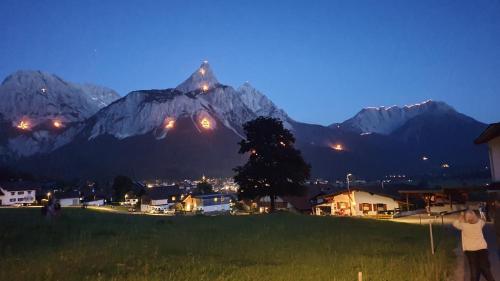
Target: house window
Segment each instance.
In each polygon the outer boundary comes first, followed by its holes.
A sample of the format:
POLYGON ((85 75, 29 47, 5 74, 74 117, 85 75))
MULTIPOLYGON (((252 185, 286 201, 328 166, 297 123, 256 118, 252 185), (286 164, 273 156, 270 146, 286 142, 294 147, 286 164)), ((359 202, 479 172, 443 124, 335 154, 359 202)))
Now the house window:
POLYGON ((21 198, 18 198, 17 201, 23 201, 25 199, 21 198))
POLYGON ((23 195, 24 193, 24 191, 20 191, 19 190, 18 195, 23 195))
POLYGON ((375 203, 377 204, 373 204, 374 210, 377 210, 375 211, 379 212, 387 211, 387 205, 382 203, 375 203))
POLYGON ((11 195, 15 195, 15 192, 11 192, 11 195))
POLYGON ((10 201, 11 202, 16 202, 16 199, 15 198, 11 198, 10 201))
POLYGON ((359 206, 359 210, 363 212, 367 212, 372 211, 372 205, 369 203, 360 203, 359 206))
POLYGON ((33 192, 31 191, 26 191, 29 193, 27 194, 31 194, 33 192))

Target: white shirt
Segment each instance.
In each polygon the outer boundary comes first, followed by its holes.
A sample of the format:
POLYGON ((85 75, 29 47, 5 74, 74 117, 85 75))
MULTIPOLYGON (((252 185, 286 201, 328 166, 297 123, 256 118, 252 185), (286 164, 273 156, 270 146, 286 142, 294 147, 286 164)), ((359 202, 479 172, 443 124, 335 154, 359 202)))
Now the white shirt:
POLYGON ((453 226, 461 231, 462 245, 463 251, 475 251, 485 249, 487 249, 487 244, 484 238, 482 230, 485 224, 484 220, 479 220, 476 224, 472 224, 465 222, 461 222, 457 220, 453 222, 453 226))

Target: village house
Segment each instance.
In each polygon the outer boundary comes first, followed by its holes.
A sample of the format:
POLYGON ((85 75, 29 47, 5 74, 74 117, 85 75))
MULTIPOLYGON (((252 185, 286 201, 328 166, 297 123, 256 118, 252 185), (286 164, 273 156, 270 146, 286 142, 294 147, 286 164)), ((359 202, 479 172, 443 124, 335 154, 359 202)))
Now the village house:
POLYGON ((65 192, 55 192, 53 196, 56 200, 56 202, 60 204, 61 207, 76 206, 80 206, 81 204, 80 196, 80 192, 76 191, 67 191, 65 192))
POLYGON ((175 186, 162 186, 160 187, 147 188, 145 195, 141 197, 141 212, 160 213, 165 212, 163 211, 168 210, 176 204, 182 202, 186 195, 184 190, 182 190, 175 186))
POLYGON ((131 191, 130 191, 126 193, 124 197, 124 205, 132 206, 136 206, 139 201, 139 197, 135 195, 135 193, 131 191))
POLYGON ((31 182, 4 182, 0 183, 0 206, 26 205, 30 205, 36 203, 36 190, 40 190, 39 185, 31 182))
POLYGON ((500 187, 500 121, 499 123, 495 123, 488 126, 486 130, 474 141, 477 144, 482 144, 487 143, 489 148, 490 169, 492 181, 492 186, 500 187))
POLYGON ((194 212, 198 211, 203 213, 220 212, 227 212, 231 211, 231 203, 233 199, 233 194, 214 193, 209 194, 190 194, 183 200, 184 210, 188 212, 194 212))
POLYGON ((379 214, 392 213, 399 211, 400 203, 394 196, 372 192, 358 188, 352 188, 350 191, 346 190, 339 191, 334 193, 322 196, 322 200, 319 200, 314 212, 317 215, 327 215, 350 216, 374 216, 379 214))
MULTIPOLYGON (((307 186, 305 194, 301 196, 276 196, 275 201, 275 209, 282 211, 289 211, 299 213, 310 214, 313 212, 313 208, 316 203, 317 197, 325 194, 319 186, 310 185, 307 186)), ((264 196, 257 199, 254 208, 257 208, 260 213, 265 213, 269 212, 270 206, 270 196, 264 196)))

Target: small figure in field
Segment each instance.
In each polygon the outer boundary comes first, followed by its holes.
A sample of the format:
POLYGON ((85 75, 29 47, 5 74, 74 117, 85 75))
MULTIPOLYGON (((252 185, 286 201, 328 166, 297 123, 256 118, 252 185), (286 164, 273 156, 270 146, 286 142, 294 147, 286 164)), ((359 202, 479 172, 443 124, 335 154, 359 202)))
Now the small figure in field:
POLYGON ((500 198, 499 196, 496 200, 495 204, 494 223, 496 235, 497 249, 497 254, 500 260, 500 198))
POLYGON ((487 221, 486 216, 486 204, 483 202, 481 202, 479 206, 479 208, 480 218, 485 221, 487 221))
POLYGON ((52 198, 50 198, 46 205, 42 207, 41 212, 42 216, 44 216, 48 218, 51 218, 57 216, 60 212, 61 207, 59 203, 58 203, 52 198))
POLYGON ((458 220, 453 222, 453 226, 461 231, 462 245, 464 253, 467 258, 470 270, 471 281, 479 281, 482 274, 487 281, 495 281, 490 269, 490 264, 488 254, 488 248, 482 230, 485 225, 485 220, 478 218, 475 212, 471 210, 467 210, 466 212, 461 214, 458 220))

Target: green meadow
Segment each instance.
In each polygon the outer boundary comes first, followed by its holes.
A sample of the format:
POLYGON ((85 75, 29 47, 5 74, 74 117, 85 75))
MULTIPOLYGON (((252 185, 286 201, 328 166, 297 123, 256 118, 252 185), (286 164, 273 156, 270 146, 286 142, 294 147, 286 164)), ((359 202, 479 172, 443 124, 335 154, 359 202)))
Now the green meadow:
POLYGON ((363 272, 363 280, 417 280, 428 281, 446 280, 453 270, 455 260, 453 249, 457 244, 457 238, 439 226, 435 226, 436 254, 430 255, 428 227, 365 219, 318 217, 280 213, 280 214, 248 216, 213 216, 167 217, 117 214, 77 209, 63 209, 60 216, 51 220, 41 217, 39 209, 0 209, 0 280, 180 280, 357 280, 358 272, 363 272))

